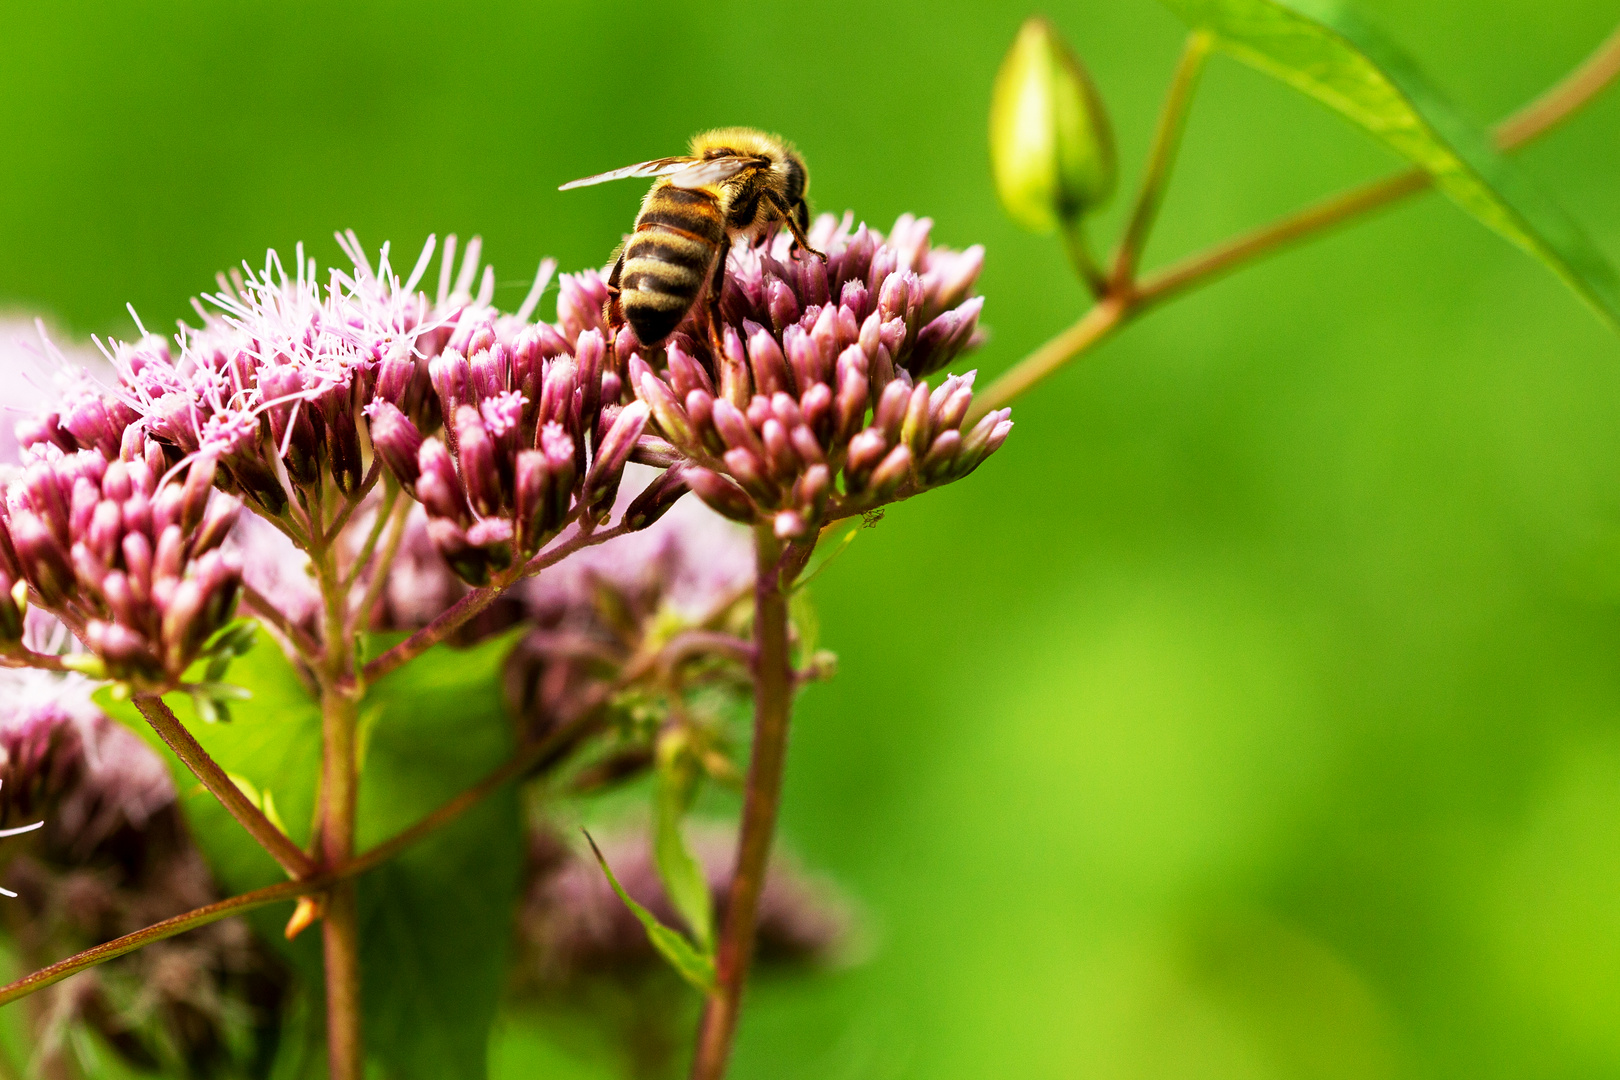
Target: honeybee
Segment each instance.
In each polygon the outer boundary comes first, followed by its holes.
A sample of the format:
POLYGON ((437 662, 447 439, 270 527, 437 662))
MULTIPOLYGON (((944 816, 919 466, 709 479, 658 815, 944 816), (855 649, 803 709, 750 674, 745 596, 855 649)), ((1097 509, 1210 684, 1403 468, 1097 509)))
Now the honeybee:
POLYGON ((803 160, 793 146, 777 136, 737 126, 694 135, 688 155, 652 160, 563 184, 560 191, 633 177, 657 177, 643 202, 630 237, 621 248, 608 281, 607 323, 614 332, 627 321, 642 345, 660 346, 706 294, 711 335, 716 333, 727 251, 738 236, 763 243, 785 225, 793 235, 794 247, 826 259, 808 244, 809 209, 804 197, 809 179, 803 160))

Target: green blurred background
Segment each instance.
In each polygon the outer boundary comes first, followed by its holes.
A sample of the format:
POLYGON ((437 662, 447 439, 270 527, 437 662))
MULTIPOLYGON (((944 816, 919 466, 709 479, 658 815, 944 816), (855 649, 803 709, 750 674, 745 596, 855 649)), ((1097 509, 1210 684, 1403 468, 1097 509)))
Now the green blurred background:
MULTIPOLYGON (((817 583, 825 640, 842 654, 840 677, 801 699, 783 827, 790 845, 845 886, 866 912, 867 960, 837 974, 759 984, 741 1038, 740 1079, 1620 1077, 1620 344, 1542 268, 1433 196, 1234 277, 1161 312, 1017 403, 1015 437, 973 480, 892 512, 817 583)), ((996 207, 984 155, 991 74, 1026 10, 1016 4, 714 3, 110 5, 7 4, 0 78, 0 304, 49 313, 76 332, 131 333, 123 303, 166 326, 222 267, 304 239, 327 262, 342 226, 413 257, 427 231, 483 234, 506 304, 517 303, 541 254, 573 267, 600 262, 635 212, 634 184, 557 194, 559 181, 678 149, 694 129, 737 122, 783 131, 812 163, 814 202, 885 225, 903 210, 933 215, 940 242, 988 245, 985 372, 1003 369, 1076 316, 1083 299, 1054 241, 1018 233, 996 207)), ((1174 257, 1393 164, 1370 140, 1289 90, 1221 59, 1209 71, 1149 263, 1174 257)), ((1360 3, 1469 113, 1490 120, 1529 97, 1587 53, 1620 14, 1612 0, 1364 0, 1360 3)), ((1087 60, 1111 109, 1131 182, 1182 32, 1152 0, 1072 0, 1047 10, 1087 60)), ((1525 153, 1523 162, 1620 258, 1620 93, 1525 153)), ((496 1034, 499 1077, 606 1075, 515 1019, 496 1034)))

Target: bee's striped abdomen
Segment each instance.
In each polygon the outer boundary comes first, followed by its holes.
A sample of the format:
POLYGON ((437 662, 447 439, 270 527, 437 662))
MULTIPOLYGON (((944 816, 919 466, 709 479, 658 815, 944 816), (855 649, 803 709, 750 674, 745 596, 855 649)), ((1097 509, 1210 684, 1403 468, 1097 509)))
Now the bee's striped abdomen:
POLYGON ((636 221, 636 231, 626 245, 620 281, 620 298, 625 317, 643 345, 658 345, 672 333, 701 294, 725 239, 725 226, 714 195, 702 189, 683 189, 661 182, 651 190, 636 221))

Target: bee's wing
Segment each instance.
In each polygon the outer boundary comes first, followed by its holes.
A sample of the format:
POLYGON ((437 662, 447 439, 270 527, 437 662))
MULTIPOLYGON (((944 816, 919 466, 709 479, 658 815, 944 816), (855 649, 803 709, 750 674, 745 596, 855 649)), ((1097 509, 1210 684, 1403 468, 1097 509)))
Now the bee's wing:
POLYGON ((706 164, 700 160, 685 156, 656 159, 580 179, 561 185, 559 190, 568 190, 626 178, 651 177, 673 173, 688 166, 706 164))
POLYGON ((688 163, 668 172, 670 185, 683 188, 698 188, 721 182, 749 167, 762 164, 759 158, 738 156, 726 156, 696 160, 687 159, 688 163))

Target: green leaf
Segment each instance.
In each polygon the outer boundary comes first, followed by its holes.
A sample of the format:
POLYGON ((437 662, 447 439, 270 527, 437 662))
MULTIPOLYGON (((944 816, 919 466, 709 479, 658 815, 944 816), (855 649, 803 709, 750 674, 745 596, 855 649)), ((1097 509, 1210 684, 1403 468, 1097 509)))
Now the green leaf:
POLYGON ((661 881, 672 904, 691 931, 698 948, 705 953, 712 951, 713 931, 712 900, 705 872, 686 844, 682 827, 682 820, 690 804, 694 786, 693 772, 678 760, 660 764, 654 807, 654 855, 661 881))
MULTIPOLYGON (((507 973, 511 915, 518 895, 525 848, 517 793, 509 786, 359 882, 366 1045, 388 1074, 409 1080, 485 1080, 488 1032, 507 973)), ((466 651, 437 647, 372 686, 360 706, 368 743, 360 789, 357 829, 360 850, 398 833, 505 761, 513 750, 499 673, 513 639, 508 635, 466 651)), ((231 678, 253 695, 233 708, 231 724, 200 724, 189 694, 171 694, 165 700, 208 752, 269 813, 277 809, 294 841, 307 846, 315 815, 321 739, 321 711, 280 649, 259 648, 232 665, 231 678)), ((167 750, 131 704, 105 692, 97 698, 103 708, 145 736, 170 763, 191 829, 225 891, 236 893, 285 879, 279 868, 167 750)), ((318 927, 289 945, 279 933, 289 910, 276 905, 248 917, 264 938, 287 954, 313 988, 322 985, 318 927)))
MULTIPOLYGON (((526 849, 516 788, 509 785, 361 881, 362 966, 379 976, 366 985, 367 1044, 398 1076, 413 1080, 486 1080, 489 1031, 508 972, 512 914, 517 902, 526 849)), ((409 826, 507 760, 513 751, 512 728, 505 711, 500 672, 515 637, 507 634, 466 650, 437 647, 373 685, 360 709, 380 707, 370 730, 359 801, 359 844, 363 850, 409 826)))
POLYGON ((714 990, 715 968, 712 956, 695 948, 684 936, 662 924, 654 914, 633 899, 619 883, 594 840, 586 833, 586 837, 599 864, 614 891, 621 901, 643 925, 652 946, 695 988, 707 994, 714 990))
POLYGON ((1461 116, 1393 43, 1337 3, 1326 0, 1164 0, 1164 4, 1195 28, 1209 31, 1216 47, 1338 111, 1430 175, 1436 187, 1466 211, 1510 241, 1542 260, 1614 327, 1620 328, 1620 281, 1611 265, 1571 218, 1494 150, 1486 133, 1461 116))

